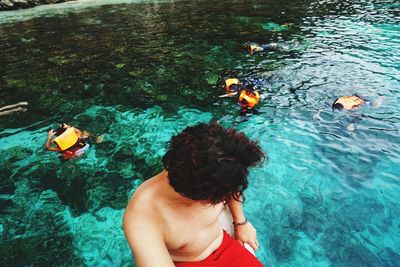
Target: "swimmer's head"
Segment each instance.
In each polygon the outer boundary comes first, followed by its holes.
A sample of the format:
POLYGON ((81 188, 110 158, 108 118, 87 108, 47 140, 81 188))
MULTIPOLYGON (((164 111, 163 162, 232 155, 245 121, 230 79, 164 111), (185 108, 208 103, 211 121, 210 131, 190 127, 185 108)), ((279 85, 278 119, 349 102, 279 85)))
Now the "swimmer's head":
POLYGON ((244 45, 245 49, 248 50, 249 50, 250 54, 253 54, 255 52, 259 52, 264 50, 264 48, 259 45, 255 43, 250 42, 246 42, 244 45))
POLYGON ((56 137, 57 136, 58 136, 65 132, 67 128, 66 128, 64 123, 60 123, 59 127, 55 130, 56 137))
POLYGON ((239 90, 241 83, 239 79, 235 78, 229 78, 224 81, 225 90, 228 92, 235 92, 239 90))
POLYGON ((254 93, 255 89, 254 85, 253 84, 248 82, 249 83, 246 83, 244 87, 245 87, 245 89, 254 93))
POLYGON ((344 107, 342 104, 337 102, 339 98, 337 98, 332 105, 332 109, 342 110, 344 107))

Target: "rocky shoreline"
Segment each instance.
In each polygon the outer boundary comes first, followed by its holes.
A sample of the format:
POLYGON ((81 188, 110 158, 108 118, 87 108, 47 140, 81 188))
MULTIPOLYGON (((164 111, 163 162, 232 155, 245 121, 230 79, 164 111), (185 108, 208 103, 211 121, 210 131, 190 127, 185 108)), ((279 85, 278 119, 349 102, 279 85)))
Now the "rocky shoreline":
POLYGON ((0 0, 0 11, 11 10, 27 8, 29 8, 40 5, 48 4, 52 4, 65 2, 70 0, 0 0))

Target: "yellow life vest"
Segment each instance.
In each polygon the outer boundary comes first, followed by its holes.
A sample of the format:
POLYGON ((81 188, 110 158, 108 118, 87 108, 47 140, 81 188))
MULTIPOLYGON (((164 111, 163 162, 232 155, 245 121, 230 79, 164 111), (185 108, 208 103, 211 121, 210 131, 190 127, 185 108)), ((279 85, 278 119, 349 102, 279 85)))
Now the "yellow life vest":
POLYGON ((254 45, 250 45, 250 51, 252 52, 259 46, 254 45))
POLYGON ((53 140, 59 147, 62 151, 64 151, 70 148, 76 144, 79 139, 78 135, 76 133, 74 128, 73 127, 69 127, 71 128, 68 128, 60 135, 53 140))
POLYGON ((256 91, 250 92, 252 91, 246 90, 242 90, 239 96, 239 102, 240 102, 242 107, 245 107, 252 108, 259 102, 260 96, 258 92, 256 91), (243 99, 244 101, 245 99, 247 103, 246 104, 242 104, 243 99))
POLYGON ((251 45, 249 46, 250 50, 251 53, 261 51, 264 49, 258 45, 254 44, 255 45, 251 45))
POLYGON ((235 78, 228 78, 230 79, 226 79, 225 82, 226 87, 226 91, 230 92, 231 91, 230 88, 231 86, 236 84, 236 85, 240 83, 239 79, 235 78))

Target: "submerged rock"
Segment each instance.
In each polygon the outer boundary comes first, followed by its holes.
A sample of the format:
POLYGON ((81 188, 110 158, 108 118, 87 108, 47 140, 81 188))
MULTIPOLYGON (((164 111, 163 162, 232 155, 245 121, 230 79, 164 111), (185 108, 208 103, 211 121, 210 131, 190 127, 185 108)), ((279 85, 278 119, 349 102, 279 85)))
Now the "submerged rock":
POLYGON ((23 160, 33 154, 33 152, 31 149, 18 146, 17 146, 9 149, 8 151, 10 154, 10 161, 13 162, 23 160))
POLYGON ((83 266, 83 263, 81 259, 74 255, 74 251, 72 243, 72 236, 58 236, 38 235, 36 236, 32 236, 4 241, 0 247, 0 266, 50 266, 49 262, 55 265, 62 266, 83 266))
MULTIPOLYGON (((0 166, 0 195, 7 194, 5 195, 13 194, 15 190, 15 186, 13 181, 10 178, 12 174, 12 168, 9 163, 8 166, 6 164, 2 164, 4 165, 0 166)), ((3 207, 5 206, 0 205, 3 207)))
POLYGON ((298 239, 298 237, 293 233, 295 232, 289 232, 285 233, 281 233, 281 234, 277 233, 270 237, 270 240, 271 248, 276 258, 280 260, 287 260, 292 256, 295 245, 298 239))

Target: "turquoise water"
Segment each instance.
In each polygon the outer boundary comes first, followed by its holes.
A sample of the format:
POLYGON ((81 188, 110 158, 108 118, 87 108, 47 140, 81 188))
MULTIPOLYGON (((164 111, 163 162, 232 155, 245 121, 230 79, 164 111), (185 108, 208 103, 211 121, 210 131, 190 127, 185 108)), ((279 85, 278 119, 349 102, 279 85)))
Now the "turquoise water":
POLYGON ((251 185, 246 194, 245 211, 257 229, 261 247, 256 256, 268 266, 400 266, 400 134, 400 75, 400 27, 398 14, 400 7, 396 1, 301 1, 181 1, 152 3, 145 2, 101 6, 72 4, 0 14, 0 106, 28 100, 28 111, 0 117, 0 266, 133 266, 133 260, 121 228, 121 218, 126 202, 140 183, 161 170, 161 156, 170 137, 189 125, 216 118, 225 126, 239 129, 260 142, 270 159, 250 174, 251 185), (53 154, 43 150, 47 131, 60 120, 97 134, 105 134, 105 142, 95 145, 81 158, 63 163, 53 154), (232 71, 255 82, 263 96, 258 115, 244 118, 239 115, 233 100, 218 98, 217 79, 228 71, 232 71), (364 96, 372 102, 380 96, 384 98, 381 106, 365 105, 355 112, 332 112, 329 105, 336 97, 356 93, 364 96), (251 56, 240 49, 247 40, 262 43, 277 42, 288 50, 251 56))

